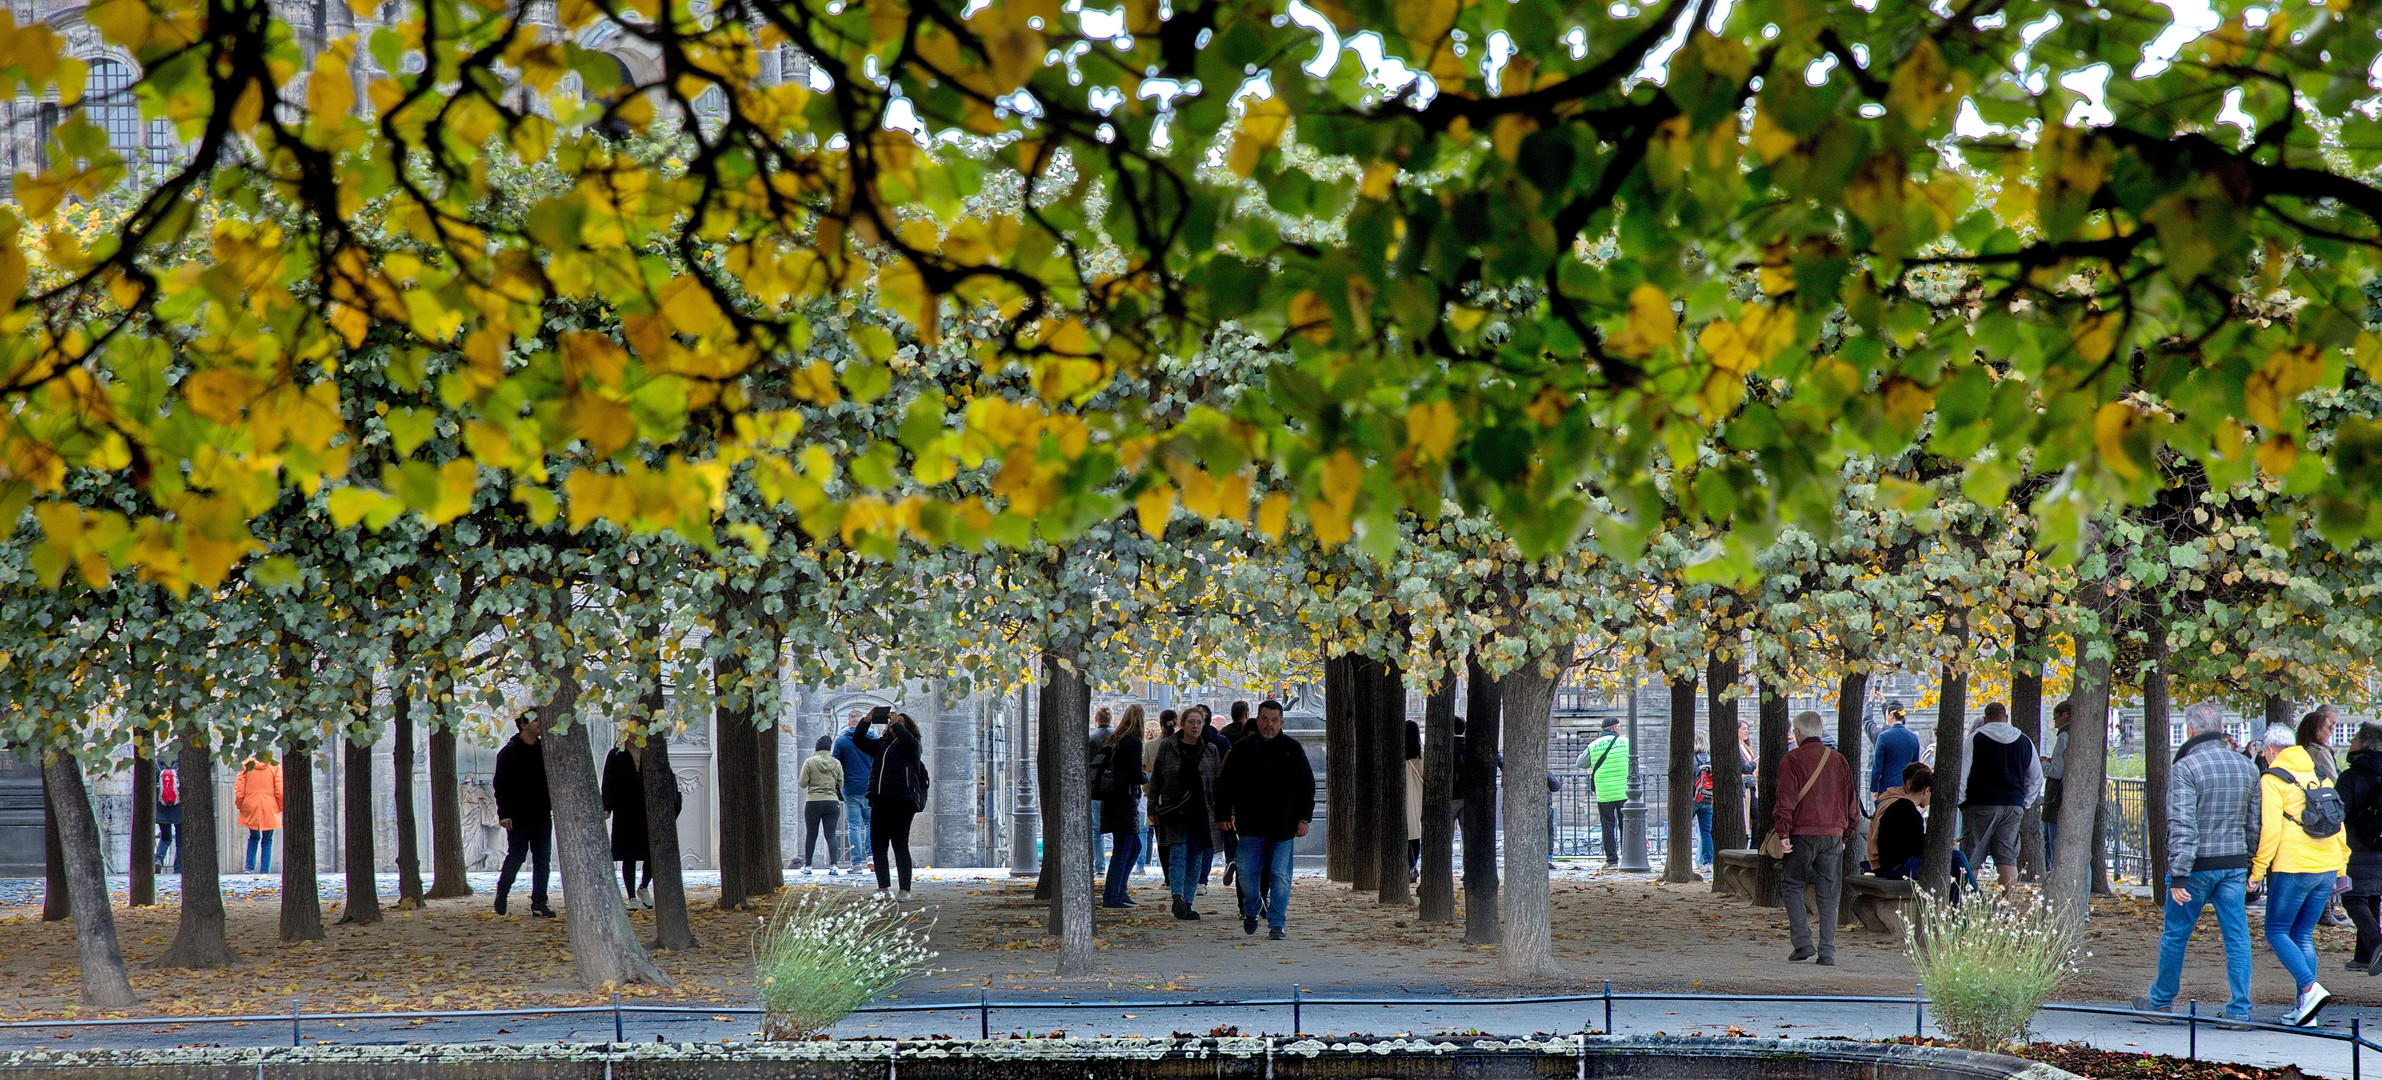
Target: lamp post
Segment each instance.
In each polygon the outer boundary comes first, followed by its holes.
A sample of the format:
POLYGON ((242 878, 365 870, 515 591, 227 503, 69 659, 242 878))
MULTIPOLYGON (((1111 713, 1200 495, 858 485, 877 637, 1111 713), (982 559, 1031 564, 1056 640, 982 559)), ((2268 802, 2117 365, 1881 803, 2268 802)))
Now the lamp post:
POLYGON ((1012 744, 1016 750, 1015 796, 1012 809, 1010 871, 1013 877, 1034 877, 1040 874, 1039 842, 1040 816, 1035 800, 1036 763, 1031 747, 1031 736, 1035 726, 1027 711, 1033 700, 1033 686, 1029 684, 1020 690, 1019 708, 1012 729, 1012 744))
POLYGON ((1650 872, 1642 778, 1639 762, 1639 728, 1638 721, 1641 680, 1634 675, 1627 710, 1628 743, 1631 749, 1628 761, 1627 796, 1621 812, 1621 850, 1617 869, 1626 872, 1650 872))

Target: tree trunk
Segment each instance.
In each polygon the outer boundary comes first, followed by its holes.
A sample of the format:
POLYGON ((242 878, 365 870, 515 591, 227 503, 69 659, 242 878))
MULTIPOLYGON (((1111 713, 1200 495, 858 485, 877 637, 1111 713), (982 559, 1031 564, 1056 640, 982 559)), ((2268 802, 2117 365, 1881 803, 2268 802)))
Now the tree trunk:
POLYGON ((411 715, 410 687, 400 679, 392 679, 391 687, 393 723, 391 745, 394 821, 397 848, 396 855, 400 894, 397 907, 401 910, 412 910, 421 907, 423 895, 418 839, 418 826, 414 802, 414 727, 411 715))
POLYGON ((1502 741, 1507 752, 1504 774, 1506 878, 1501 895, 1504 937, 1499 949, 1500 975, 1507 983, 1542 984, 1571 978, 1552 956, 1549 860, 1550 797, 1547 788, 1547 745, 1556 688, 1572 654, 1567 644, 1548 656, 1534 657, 1500 680, 1504 698, 1502 741), (1542 661, 1555 672, 1543 674, 1542 661))
POLYGON ((1358 752, 1357 719, 1358 713, 1357 656, 1341 655, 1325 660, 1325 748, 1326 880, 1353 884, 1356 879, 1358 819, 1355 803, 1358 752))
POLYGON ((1347 800, 1353 825, 1352 886, 1355 891, 1373 892, 1381 889, 1384 876, 1381 833, 1389 824, 1381 820, 1383 802, 1379 787, 1382 776, 1381 718, 1387 703, 1383 700, 1384 664, 1370 657, 1354 657, 1351 727, 1354 752, 1347 800))
POLYGON ((714 712, 717 785, 717 818, 720 841, 719 859, 720 889, 716 904, 722 910, 742 910, 748 898, 762 891, 752 879, 749 846, 755 842, 754 809, 756 802, 758 734, 752 721, 749 699, 739 703, 726 678, 731 660, 715 657, 711 661, 715 692, 714 712))
POLYGON ((1454 785, 1456 770, 1453 722, 1456 708, 1457 672, 1453 667, 1441 673, 1440 685, 1425 699, 1422 795, 1422 837, 1419 879, 1416 892, 1419 920, 1429 923, 1454 922, 1456 915, 1454 868, 1454 785))
MULTIPOLYGON (((755 730, 753 772, 755 818, 747 835, 747 886, 755 896, 772 895, 785 885, 785 860, 782 839, 782 807, 779 752, 781 736, 774 714, 755 730)), ((934 787, 960 790, 960 779, 953 775, 934 787)))
POLYGON ((62 876, 73 883, 62 891, 75 903, 74 922, 81 973, 81 1005, 91 1009, 122 1010, 137 1004, 117 938, 107 887, 101 838, 78 760, 58 752, 44 765, 45 806, 59 840, 66 869, 62 876))
MULTIPOLYGON (((1703 880, 1694 870, 1699 838, 1693 799, 1696 776, 1694 757, 1697 681, 1694 677, 1672 677, 1668 693, 1669 708, 1667 794, 1665 812, 1668 840, 1662 880, 1667 883, 1691 883, 1703 880)), ((1722 776, 1716 767, 1713 773, 1716 785, 1722 776)))
POLYGON ((44 836, 45 870, 42 922, 64 921, 72 917, 71 892, 68 867, 58 814, 53 808, 57 793, 51 790, 49 772, 44 768, 44 836))
POLYGON ((370 745, 358 745, 351 739, 342 739, 341 744, 343 756, 343 865, 346 882, 346 898, 337 925, 370 925, 381 921, 382 912, 377 890, 374 817, 372 803, 372 758, 370 745))
POLYGON ((144 751, 145 740, 136 735, 131 798, 132 818, 128 843, 129 907, 144 907, 156 904, 156 869, 154 860, 156 833, 155 815, 158 779, 154 758, 144 751))
POLYGON ((1090 689, 1079 669, 1062 665, 1056 651, 1044 652, 1044 677, 1050 690, 1040 731, 1047 752, 1052 754, 1051 784, 1043 793, 1045 801, 1056 805, 1056 833, 1046 833, 1045 863, 1057 863, 1052 894, 1052 921, 1060 938, 1056 974, 1063 977, 1089 974, 1094 962, 1091 858, 1092 820, 1084 746, 1090 710, 1090 689))
POLYGON ((640 772, 645 798, 652 875, 656 938, 649 946, 657 950, 686 951, 700 947, 692 932, 686 900, 678 824, 682 798, 670 757, 667 726, 661 719, 667 704, 657 665, 642 697, 645 715, 644 742, 640 772))
MULTIPOLYGON (((1853 768, 1857 803, 1861 793, 1866 791, 1868 771, 1864 754, 1863 714, 1869 678, 1867 671, 1844 674, 1839 680, 1837 710, 1837 745, 1853 768)), ((1858 873, 1859 865, 1866 853, 1864 843, 1851 843, 1844 846, 1842 874, 1848 878, 1858 873)), ((1869 821, 1864 828, 1874 828, 1874 821, 1869 821)))
MULTIPOLYGON (((1034 899, 1049 905, 1047 935, 1061 937, 1062 920, 1055 889, 1057 866, 1051 847, 1060 835, 1058 819, 1059 802, 1054 793, 1057 774, 1057 755, 1061 744, 1048 737, 1049 728, 1045 721, 1058 709, 1061 700, 1054 685, 1047 678, 1038 683, 1035 714, 1035 758, 1036 784, 1041 796, 1037 806, 1042 842, 1034 899)), ((1071 741, 1065 745, 1081 745, 1071 741)))
POLYGON ((1479 664, 1477 652, 1467 656, 1467 718, 1462 760, 1460 764, 1464 875, 1465 943, 1475 945, 1496 945, 1503 939, 1499 920, 1500 886, 1497 853, 1499 761, 1502 702, 1501 684, 1479 664))
POLYGON ((183 815, 183 866, 177 935, 166 951, 147 966, 159 969, 208 969, 236 965, 240 960, 225 941, 226 915, 220 884, 220 866, 212 760, 206 732, 195 725, 185 729, 178 741, 179 788, 183 815))
MULTIPOLYGON (((1936 747, 1932 809, 1929 814, 1922 859, 1921 886, 1941 896, 1949 895, 1953 872, 1953 856, 1959 844, 1959 807, 1964 795, 1961 785, 1968 735, 1965 725, 1967 674, 1948 659, 1941 675, 1939 710, 1935 734, 1936 747)), ((1965 644, 1965 629, 1959 639, 1965 644)), ((1982 868, 1971 866, 1973 872, 1982 868)))
MULTIPOLYGON (((1748 845, 1739 743, 1740 659, 1723 653, 1736 643, 1718 644, 1708 662, 1706 680, 1708 739, 1714 777, 1713 810, 1715 851, 1744 850, 1748 845)), ((1715 889, 1719 888, 1720 874, 1712 875, 1715 889)))
POLYGON ((1379 904, 1404 907, 1415 903, 1408 872, 1409 832, 1406 811, 1407 768, 1406 763, 1406 694, 1401 663, 1385 660, 1376 692, 1376 722, 1371 726, 1380 749, 1376 757, 1376 811, 1381 826, 1375 835, 1379 880, 1379 904))
POLYGON ((460 783, 457 760, 457 735, 451 728, 442 725, 433 729, 427 739, 432 833, 431 842, 433 872, 426 899, 460 898, 472 895, 461 832, 460 783))
MULTIPOLYGON (((2295 704, 2292 699, 2280 694, 2270 694, 2265 697, 2264 708, 2266 726, 2281 725, 2287 727, 2296 727, 2294 714, 2295 704)), ((2257 734, 2262 735, 2263 729, 2257 734)))
MULTIPOLYGON (((1773 829, 1778 795, 1778 776, 1780 764, 1792 745, 1790 702, 1785 689, 1769 679, 1758 679, 1757 759, 1759 766, 1751 845, 1758 848, 1773 829)), ((1783 862, 1764 859, 1759 862, 1755 877, 1757 906, 1779 907, 1783 902, 1783 862)))
MULTIPOLYGON (((2011 723, 2041 752, 2046 745, 2042 730, 2042 684, 2040 663, 2034 652, 2040 643, 2042 631, 2029 625, 2022 617, 2013 617, 2013 663, 2011 679, 2011 723)), ((2038 881, 2044 876, 2044 840, 2041 825, 2041 807, 2040 803, 2021 814, 2021 869, 2023 875, 2038 881)))
POLYGON ((2111 665, 2103 642, 2079 635, 2079 657, 2070 698, 2069 750, 2064 763, 2063 798, 2057 821, 2063 843, 2058 843, 2045 894, 2062 920, 2081 931, 2092 880, 2089 863, 2097 859, 2096 845, 2089 841, 2097 832, 2107 753, 2107 719, 2111 687, 2111 665))
POLYGON ((2150 871, 2149 880, 2154 897, 2166 883, 2169 872, 2165 839, 2167 824, 2166 801, 2169 788, 2170 722, 2171 706, 2167 648, 2164 622, 2153 618, 2148 627, 2148 649, 2151 665, 2143 681, 2145 782, 2144 787, 2145 837, 2150 871))
POLYGON ((545 764, 553 813, 555 853, 567 902, 562 913, 574 966, 583 986, 590 991, 636 983, 667 987, 673 983, 652 961, 631 925, 610 853, 587 722, 577 713, 581 688, 576 675, 565 666, 553 696, 539 707, 541 756, 545 764))
POLYGON ((285 741, 282 757, 284 800, 283 827, 279 837, 282 858, 279 938, 285 942, 325 939, 317 872, 316 819, 313 747, 294 736, 285 741))

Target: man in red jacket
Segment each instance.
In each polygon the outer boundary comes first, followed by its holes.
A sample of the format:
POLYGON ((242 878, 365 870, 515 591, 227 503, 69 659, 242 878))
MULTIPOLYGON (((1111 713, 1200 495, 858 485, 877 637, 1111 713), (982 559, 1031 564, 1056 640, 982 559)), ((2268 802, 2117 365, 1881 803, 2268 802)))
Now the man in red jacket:
POLYGON ((1859 814, 1852 766, 1822 741, 1823 721, 1817 712, 1805 711, 1793 719, 1797 746, 1780 763, 1773 826, 1785 849, 1783 898, 1788 914, 1793 949, 1790 962, 1815 957, 1810 915, 1805 910, 1804 889, 1816 879, 1818 890, 1818 965, 1835 966, 1835 942, 1841 893, 1844 844, 1853 836, 1859 814))

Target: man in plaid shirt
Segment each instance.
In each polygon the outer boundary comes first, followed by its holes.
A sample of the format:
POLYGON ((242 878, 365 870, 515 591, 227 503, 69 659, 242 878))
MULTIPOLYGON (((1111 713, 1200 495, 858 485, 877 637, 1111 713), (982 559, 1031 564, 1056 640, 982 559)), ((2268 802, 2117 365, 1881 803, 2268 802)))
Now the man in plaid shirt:
POLYGON ((2203 909, 2213 905, 2224 941, 2230 997, 2224 1016, 2233 1019, 2249 1018, 2252 943, 2246 917, 2246 889, 2257 820, 2249 814, 2250 799, 2259 782, 2259 767, 2232 748, 2223 731, 2221 714, 2213 705, 2203 703, 2186 710, 2186 741, 2177 751, 2170 771, 2167 810, 2170 878, 2156 979, 2145 997, 2134 999, 2137 1009, 2170 1011, 2179 990, 2184 953, 2203 909))

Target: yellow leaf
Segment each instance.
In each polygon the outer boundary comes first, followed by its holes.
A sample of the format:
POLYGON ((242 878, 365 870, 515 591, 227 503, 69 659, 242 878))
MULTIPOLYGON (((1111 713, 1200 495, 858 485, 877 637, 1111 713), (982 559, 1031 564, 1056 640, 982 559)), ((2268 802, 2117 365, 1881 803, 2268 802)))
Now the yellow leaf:
POLYGON ((2245 408, 2252 420, 2271 433, 2284 427, 2283 410, 2316 386, 2323 376, 2325 365, 2320 348, 2304 344, 2276 351, 2270 355, 2259 371, 2252 373, 2244 384, 2245 408))
POLYGON ((1508 163, 1518 161, 1520 141, 1540 127, 1536 121, 1518 114, 1509 113, 1498 118, 1492 129, 1492 145, 1496 155, 1508 163))
POLYGON ((207 419, 226 425, 239 424, 245 409, 255 395, 254 383, 245 373, 223 368, 212 368, 195 373, 184 381, 182 388, 192 410, 207 419))
POLYGON ((1677 335, 1677 323, 1669 298, 1660 290, 1650 284, 1639 284, 1629 294, 1624 330, 1612 339, 1610 346, 1614 351, 1631 358, 1645 358, 1657 348, 1674 345, 1677 335))
POLYGON ((1268 494, 1261 502, 1256 514, 1256 528, 1268 538, 1279 538, 1286 527, 1290 504, 1288 496, 1279 492, 1268 494))
POLYGON ((1289 307, 1290 328, 1318 344, 1328 344, 1334 336, 1331 311, 1328 302, 1312 290, 1302 290, 1293 297, 1289 307))
POLYGON ((2136 459, 2127 444, 2127 437, 2135 428, 2139 415, 2135 407, 2127 401, 2112 401, 2102 405, 2095 415, 2094 432, 2096 445, 2105 465, 2127 481, 2139 480, 2144 474, 2144 465, 2136 459))
POLYGON ((1144 532, 1153 537, 1161 536, 1172 513, 1176 497, 1174 487, 1161 483, 1150 488, 1137 497, 1135 504, 1139 523, 1144 532))
POLYGON ((1926 132, 1933 124, 1949 92, 1949 71, 1933 38, 1923 36, 1892 75, 1885 104, 1888 115, 1898 118, 1914 132, 1926 132))
POLYGON ((2296 461, 2299 451, 2293 438, 2286 434, 2272 436, 2258 445, 2256 457, 2259 468, 2268 475, 2279 476, 2288 471, 2296 461))
POLYGON ((1751 145, 1757 155, 1765 164, 1775 162, 1793 151, 1798 144, 1798 140, 1775 122, 1766 111, 1756 111, 1750 137, 1751 145))
POLYGON ((1407 410, 1405 419, 1407 444, 1418 462, 1444 461, 1452 449, 1457 421, 1454 407, 1448 401, 1433 401, 1415 404, 1407 410))
POLYGON ((1325 501, 1311 501, 1308 507, 1309 518, 1318 542, 1327 550, 1333 549, 1346 542, 1352 535, 1352 524, 1347 513, 1325 501))
POLYGON ((1378 201, 1388 197, 1399 173, 1398 165, 1388 162, 1375 162, 1365 169, 1360 184, 1360 193, 1364 198, 1378 201))
POLYGON ((2115 337, 2119 316, 2111 311, 2088 315, 2079 321, 2073 331, 2075 347, 2079 355, 2087 361, 2097 363, 2107 358, 2115 348, 2115 337))
POLYGON ((715 330, 722 320, 722 312, 700 280, 690 275, 675 279, 662 287, 655 296, 661 313, 675 331, 692 336, 706 335, 715 330))
POLYGON ((1252 174, 1262 152, 1278 144, 1290 116, 1287 106, 1277 97, 1269 97, 1249 104, 1235 133, 1228 162, 1233 171, 1244 177, 1252 174))

